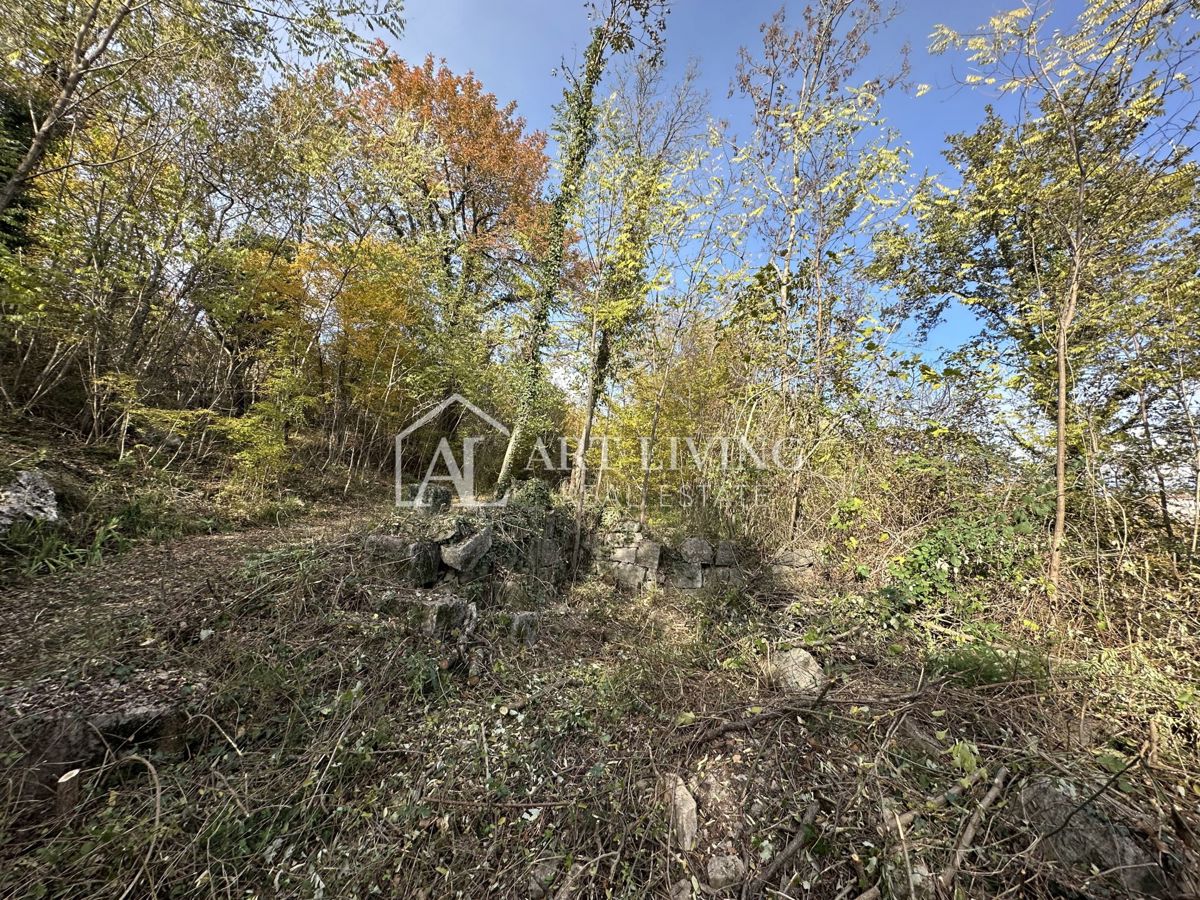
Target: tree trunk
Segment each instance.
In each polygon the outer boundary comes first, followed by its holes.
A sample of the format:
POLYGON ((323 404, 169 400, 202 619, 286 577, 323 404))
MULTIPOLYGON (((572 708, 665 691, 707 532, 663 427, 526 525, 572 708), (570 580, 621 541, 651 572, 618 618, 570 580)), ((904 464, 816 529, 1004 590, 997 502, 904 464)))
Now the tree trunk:
POLYGON ((518 455, 523 450, 532 417, 536 411, 541 377, 541 355, 549 329, 550 316, 558 290, 564 256, 564 243, 569 217, 581 190, 587 160, 595 140, 594 126, 596 115, 594 95, 604 70, 611 25, 606 23, 594 29, 586 52, 583 76, 568 96, 564 116, 569 127, 559 192, 554 201, 547 239, 547 255, 542 264, 537 291, 532 306, 523 363, 518 373, 521 385, 518 395, 518 416, 510 435, 496 487, 496 495, 501 497, 511 485, 518 455))
POLYGON ((1068 379, 1068 363, 1069 329, 1073 320, 1078 299, 1080 273, 1077 264, 1072 274, 1068 299, 1059 316, 1056 339, 1057 390, 1056 417, 1056 457, 1055 472, 1056 494, 1055 517, 1050 556, 1049 582, 1056 595, 1060 586, 1062 549, 1065 536, 1066 504, 1066 466, 1069 392, 1068 379))
POLYGON ((608 332, 600 329, 596 343, 596 350, 593 357, 585 406, 585 415, 575 459, 575 467, 571 474, 571 486, 576 497, 575 529, 571 568, 577 569, 579 562, 584 506, 586 495, 586 454, 592 433, 595 411, 607 372, 610 355, 610 344, 608 332))
POLYGON ((75 100, 77 91, 83 78, 94 66, 107 49, 115 33, 131 10, 131 0, 127 0, 117 10, 112 21, 99 36, 95 46, 88 50, 90 34, 99 11, 99 0, 94 0, 89 13, 77 32, 71 52, 70 67, 55 102, 33 134, 29 147, 0 192, 0 216, 14 203, 26 182, 33 174, 47 150, 51 138, 60 121, 75 100))
POLYGON ((1154 457, 1155 450, 1148 412, 1148 405, 1144 388, 1138 390, 1140 416, 1147 447, 1147 453, 1151 461, 1151 468, 1155 476, 1160 510, 1164 528, 1169 540, 1174 539, 1165 480, 1161 469, 1154 457))

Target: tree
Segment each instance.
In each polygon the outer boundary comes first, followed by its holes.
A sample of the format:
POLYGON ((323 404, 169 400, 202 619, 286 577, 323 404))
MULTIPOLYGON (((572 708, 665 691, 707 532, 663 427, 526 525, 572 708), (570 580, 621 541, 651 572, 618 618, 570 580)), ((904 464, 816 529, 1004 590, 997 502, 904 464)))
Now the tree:
MULTIPOLYGON (((856 369, 869 342, 856 339, 864 323, 881 317, 878 299, 867 290, 870 236, 900 204, 900 189, 907 170, 907 151, 881 118, 880 104, 884 95, 903 81, 908 67, 903 56, 897 70, 868 77, 862 73, 873 35, 886 25, 894 13, 877 2, 856 3, 851 0, 823 0, 806 8, 802 27, 790 28, 784 9, 762 26, 762 49, 757 55, 741 50, 736 85, 750 102, 754 132, 736 151, 745 190, 744 229, 757 240, 749 241, 752 276, 740 288, 730 322, 744 339, 753 373, 746 404, 756 406, 762 392, 780 405, 781 434, 801 435, 813 446, 836 420, 835 405, 855 396, 856 369)), ((789 493, 789 538, 799 525, 804 479, 797 471, 780 490, 789 493)))
POLYGON ((661 74, 645 62, 637 66, 604 108, 599 128, 599 146, 585 191, 581 229, 591 257, 591 281, 584 286, 581 309, 588 326, 585 391, 579 440, 571 477, 577 505, 576 560, 587 484, 587 458, 597 406, 613 373, 620 370, 633 340, 645 319, 647 295, 667 274, 650 270, 656 243, 672 231, 679 231, 686 214, 680 198, 683 183, 695 168, 703 101, 693 90, 694 69, 689 69, 679 86, 666 97, 661 96, 661 74))
POLYGON ((4 53, 0 60, 0 86, 19 97, 32 116, 29 139, 0 190, 0 218, 36 175, 53 138, 69 124, 80 124, 92 110, 114 106, 123 92, 147 70, 165 60, 179 60, 220 47, 240 58, 281 58, 286 51, 317 57, 330 54, 343 61, 364 42, 347 23, 363 23, 397 35, 402 25, 399 4, 393 0, 367 0, 341 5, 334 14, 324 4, 290 0, 264 7, 242 2, 156 3, 131 0, 89 0, 83 4, 21 3, 6 18, 0 38, 4 53))
POLYGON ((899 283, 930 319, 942 314, 949 297, 959 297, 982 315, 988 327, 1010 352, 1018 374, 1017 387, 1024 387, 1053 424, 1055 507, 1048 577, 1053 590, 1060 584, 1072 463, 1090 453, 1081 428, 1087 420, 1102 431, 1137 390, 1111 351, 1117 335, 1136 330, 1143 306, 1157 298, 1144 279, 1151 267, 1172 255, 1190 229, 1189 215, 1196 189, 1196 168, 1188 161, 1196 135, 1196 111, 1183 70, 1196 52, 1176 4, 1151 0, 1131 4, 1102 1, 1089 4, 1074 31, 1046 33, 1048 19, 1025 8, 993 18, 982 32, 964 37, 939 28, 934 50, 963 46, 980 72, 967 77, 968 84, 994 86, 1017 101, 1011 122, 992 109, 976 133, 951 136, 947 157, 962 178, 961 188, 941 189, 928 185, 918 208, 920 239, 893 236, 899 283), (1085 387, 1093 390, 1087 416, 1079 410, 1085 387))
POLYGON ((535 286, 517 366, 518 409, 497 482, 496 492, 503 495, 512 481, 516 462, 530 436, 542 381, 542 353, 548 337, 551 313, 558 298, 566 248, 567 226, 581 192, 588 158, 595 143, 596 93, 611 54, 629 52, 638 41, 638 23, 652 63, 661 51, 666 8, 662 0, 608 0, 607 11, 592 31, 584 56, 582 71, 572 82, 559 109, 563 151, 561 175, 547 230, 545 251, 537 272, 535 286))
POLYGON ((408 186, 393 185, 392 195, 384 198, 382 214, 388 237, 410 244, 427 239, 440 257, 448 321, 466 331, 477 329, 480 317, 513 300, 514 272, 530 264, 532 250, 542 242, 546 209, 540 195, 549 164, 543 133, 525 134, 524 120, 515 115, 515 102, 501 107, 472 74, 457 75, 428 56, 421 66, 410 66, 393 57, 385 57, 371 67, 371 77, 353 92, 355 127, 360 137, 359 147, 369 161, 385 156, 394 145, 426 147, 423 169, 408 176, 408 186))

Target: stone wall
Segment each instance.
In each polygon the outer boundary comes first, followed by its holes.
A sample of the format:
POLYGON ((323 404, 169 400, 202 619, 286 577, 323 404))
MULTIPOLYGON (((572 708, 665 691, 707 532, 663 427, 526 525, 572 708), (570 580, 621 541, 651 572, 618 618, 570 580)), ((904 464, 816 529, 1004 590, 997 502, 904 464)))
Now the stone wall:
POLYGON ((553 588, 567 576, 574 530, 572 524, 562 516, 549 511, 532 514, 529 510, 508 512, 500 510, 487 514, 467 514, 450 510, 442 512, 411 512, 400 519, 396 528, 367 535, 363 545, 369 572, 422 588, 444 585, 471 594, 503 590, 504 583, 517 576, 553 588))
POLYGON ((639 523, 627 522, 596 534, 593 547, 593 558, 598 574, 622 588, 636 590, 648 585, 664 585, 683 590, 698 590, 702 588, 743 588, 748 581, 746 571, 740 563, 736 545, 730 540, 710 541, 701 537, 689 537, 676 547, 667 546, 653 537, 639 523))

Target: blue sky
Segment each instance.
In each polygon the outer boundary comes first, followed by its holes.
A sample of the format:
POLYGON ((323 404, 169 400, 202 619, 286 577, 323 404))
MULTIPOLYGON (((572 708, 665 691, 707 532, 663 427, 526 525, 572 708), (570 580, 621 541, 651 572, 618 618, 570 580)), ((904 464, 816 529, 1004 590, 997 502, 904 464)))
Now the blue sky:
MULTIPOLYGON (((407 0, 405 33, 393 46, 398 55, 413 62, 431 53, 459 72, 471 70, 502 103, 514 100, 530 128, 548 130, 563 84, 553 73, 564 57, 573 64, 587 39, 589 26, 582 0, 407 0)), ((908 0, 885 33, 876 36, 866 72, 893 67, 905 42, 909 44, 913 82, 930 84, 931 90, 922 97, 896 93, 886 99, 883 110, 888 121, 911 147, 915 171, 944 172, 942 152, 946 133, 971 129, 981 120, 987 92, 961 87, 958 80, 968 71, 960 55, 930 56, 927 39, 937 23, 967 32, 983 24, 990 15, 1018 6, 1018 2, 959 2, 908 0)), ((669 68, 678 73, 692 58, 699 64, 701 86, 710 93, 712 115, 729 121, 734 133, 747 131, 745 101, 727 97, 740 46, 755 50, 760 44, 759 25, 780 8, 781 0, 674 0, 668 21, 666 53, 669 68)), ((958 308, 932 336, 930 350, 957 345, 975 329, 972 315, 958 308)), ((1059 2, 1057 11, 1064 18, 1071 18, 1081 6, 1076 2, 1059 2)), ((789 2, 789 22, 799 24, 804 2, 789 2)))

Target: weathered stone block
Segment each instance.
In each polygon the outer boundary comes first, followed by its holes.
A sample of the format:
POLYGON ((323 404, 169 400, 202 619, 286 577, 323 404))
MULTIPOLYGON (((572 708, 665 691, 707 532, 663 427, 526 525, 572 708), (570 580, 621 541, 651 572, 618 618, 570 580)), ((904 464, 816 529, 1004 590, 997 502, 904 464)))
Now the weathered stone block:
POLYGON ((660 792, 667 811, 672 841, 676 850, 690 851, 696 848, 698 825, 697 804, 683 779, 678 774, 671 774, 664 777, 660 785, 660 792))
POLYGON ((810 568, 816 565, 817 557, 813 550, 805 548, 797 550, 780 550, 773 555, 769 562, 773 571, 810 568))
POLYGON ((703 585, 703 571, 700 564, 681 560, 670 562, 665 569, 666 583, 676 588, 686 590, 699 590, 703 585))
POLYGON ((699 565, 707 565, 712 564, 714 551, 713 547, 708 541, 698 537, 689 537, 680 544, 679 555, 687 562, 699 565))
POLYGON ((746 587, 747 579, 744 573, 737 566, 713 566, 704 570, 704 587, 718 589, 740 589, 746 587))
POLYGON ((440 561, 440 553, 438 545, 431 541, 416 541, 408 545, 407 579, 417 587, 428 587, 433 585, 437 579, 440 561))
POLYGON ((636 560, 637 564, 652 570, 656 570, 660 564, 661 546, 659 543, 646 539, 637 543, 636 560))
POLYGON ((0 531, 6 530, 19 520, 26 519, 37 521, 54 522, 58 520, 57 498, 51 485, 41 473, 33 471, 20 471, 12 483, 0 490, 0 531))
POLYGON ((790 693, 816 694, 824 685, 826 679, 822 668, 815 658, 805 649, 796 648, 775 654, 769 659, 768 674, 771 680, 781 689, 790 693))
POLYGON ((622 563, 633 564, 637 562, 638 552, 638 547, 634 546, 612 548, 608 555, 611 560, 622 563))
POLYGON ((646 580, 648 571, 644 567, 625 563, 615 562, 610 564, 610 570, 611 576, 617 585, 627 589, 638 589, 646 580))
POLYGON ((536 641, 540 623, 540 617, 538 613, 530 611, 514 613, 509 630, 512 637, 525 646, 532 646, 536 641))
POLYGON ((425 484, 417 497, 417 508, 433 513, 445 511, 450 507, 452 500, 452 494, 449 488, 442 485, 430 484, 425 484))
POLYGON ((489 524, 477 533, 457 543, 441 546, 441 556, 446 565, 460 572, 467 572, 476 568, 491 548, 493 536, 492 526, 489 524))
POLYGON ((423 602, 423 615, 422 630, 426 633, 444 639, 452 638, 470 625, 478 616, 475 605, 453 595, 440 595, 423 602))

